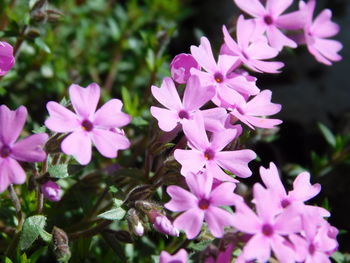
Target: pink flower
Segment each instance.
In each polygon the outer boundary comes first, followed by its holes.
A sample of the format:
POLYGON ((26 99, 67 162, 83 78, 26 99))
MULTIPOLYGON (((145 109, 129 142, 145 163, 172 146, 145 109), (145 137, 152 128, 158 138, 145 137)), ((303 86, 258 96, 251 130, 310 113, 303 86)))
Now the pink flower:
POLYGON ((212 100, 216 105, 225 107, 225 101, 227 97, 236 96, 240 96, 240 94, 251 95, 258 94, 259 90, 256 86, 255 81, 248 81, 246 77, 239 74, 229 75, 229 74, 240 65, 239 57, 222 54, 224 55, 219 55, 217 64, 214 58, 209 40, 205 37, 202 37, 200 47, 191 46, 191 52, 193 56, 206 72, 200 70, 195 68, 191 69, 191 74, 198 76, 201 82, 205 85, 213 85, 216 89, 216 95, 212 100))
POLYGON ((117 99, 111 99, 100 108, 96 112, 96 108, 100 97, 100 87, 94 83, 85 88, 72 84, 69 88, 70 97, 75 113, 67 109, 58 103, 51 101, 47 103, 47 108, 50 115, 45 124, 48 128, 56 132, 70 133, 63 141, 61 145, 62 151, 66 154, 73 155, 79 163, 84 165, 89 163, 91 159, 91 143, 92 141, 100 153, 107 158, 116 158, 118 150, 127 149, 130 145, 129 140, 122 134, 111 130, 127 125, 131 120, 130 116, 121 111, 123 103, 117 99))
POLYGON ((200 69, 200 66, 190 53, 188 54, 182 53, 175 56, 170 65, 171 77, 172 75, 173 80, 180 84, 185 84, 191 75, 190 70, 191 72, 191 68, 200 69))
POLYGON ((26 179, 26 174, 18 162, 40 162, 46 159, 46 154, 42 149, 49 136, 45 133, 35 134, 30 136, 16 143, 16 141, 21 132, 27 117, 27 110, 24 106, 20 106, 17 110, 13 111, 9 110, 5 105, 1 105, 0 108, 0 192, 2 192, 11 184, 23 184, 26 179))
POLYGON ((160 213, 157 211, 151 211, 147 214, 150 220, 152 224, 153 222, 153 226, 157 231, 166 235, 175 236, 179 236, 179 230, 175 227, 174 227, 172 222, 164 215, 160 213))
POLYGON ((257 28, 255 20, 245 20, 242 14, 237 21, 237 42, 234 41, 227 30, 225 26, 223 26, 223 30, 225 43, 227 48, 231 53, 233 55, 238 56, 241 62, 245 65, 252 70, 259 72, 274 73, 279 73, 279 69, 285 65, 281 62, 264 61, 264 60, 276 57, 279 51, 269 46, 265 37, 261 35, 257 35, 257 28))
POLYGON ((316 0, 309 0, 307 4, 300 0, 300 9, 305 11, 307 19, 304 30, 304 38, 300 42, 306 42, 307 47, 310 53, 315 57, 318 62, 328 65, 332 65, 332 61, 339 61, 343 58, 337 53, 343 48, 342 44, 338 41, 326 38, 335 36, 339 31, 339 26, 335 23, 331 21, 332 12, 328 9, 323 10, 313 21, 313 15, 316 3, 316 0))
POLYGON ((165 204, 165 207, 170 210, 176 212, 183 212, 174 220, 174 226, 185 231, 188 239, 194 239, 199 233, 204 219, 207 223, 210 231, 215 237, 223 237, 223 227, 231 225, 232 214, 223 209, 219 208, 219 206, 226 206, 233 205, 237 200, 241 200, 241 197, 233 193, 235 188, 235 184, 228 182, 220 184, 212 191, 213 178, 209 173, 197 174, 189 173, 186 177, 186 182, 191 192, 177 186, 169 186, 167 189, 167 193, 171 196, 171 200, 165 204))
POLYGON ((176 254, 172 255, 171 255, 167 252, 166 251, 162 251, 160 255, 160 263, 186 263, 187 261, 187 257, 188 257, 187 253, 185 249, 180 249, 176 254))
POLYGON ((247 163, 256 158, 256 154, 250 150, 222 151, 237 135, 237 129, 226 129, 220 132, 213 133, 210 143, 205 131, 203 118, 200 114, 196 114, 193 120, 187 122, 182 126, 188 142, 188 146, 192 149, 188 150, 176 149, 174 153, 175 159, 182 164, 181 173, 185 176, 190 172, 197 173, 205 166, 207 171, 213 175, 217 179, 221 181, 228 181, 237 182, 236 180, 221 170, 221 167, 240 177, 248 177, 252 174, 247 163))
POLYGON ((238 7, 250 15, 254 17, 256 22, 257 26, 262 33, 266 32, 269 42, 270 46, 277 49, 279 52, 285 45, 296 49, 297 45, 294 41, 283 34, 280 29, 297 30, 302 29, 305 23, 305 18, 303 12, 299 11, 294 12, 283 15, 282 14, 293 2, 293 0, 267 0, 265 8, 259 0, 234 0, 238 7))
POLYGON ((56 202, 60 201, 62 195, 62 191, 59 185, 56 183, 52 181, 48 181, 41 186, 41 191, 46 199, 50 200, 51 201, 56 202))
POLYGON ((254 129, 254 127, 265 128, 269 129, 273 127, 282 123, 282 121, 277 119, 270 119, 259 117, 262 116, 269 116, 278 113, 281 109, 281 105, 277 104, 271 103, 271 98, 272 92, 269 90, 264 90, 247 102, 245 100, 241 99, 234 102, 235 105, 230 108, 229 106, 230 114, 232 115, 244 123, 251 128, 254 129))
POLYGON ((6 74, 14 65, 15 63, 15 59, 13 55, 13 49, 11 45, 6 42, 1 42, 0 40, 0 76, 2 76, 6 74))
POLYGON ((236 212, 233 216, 233 226, 239 230, 252 236, 244 247, 243 252, 245 260, 251 260, 255 259, 259 262, 267 262, 271 255, 271 249, 279 261, 280 263, 295 263, 295 257, 294 252, 292 249, 292 245, 283 237, 291 234, 298 233, 301 229, 301 222, 300 217, 292 207, 289 208, 280 213, 280 209, 276 206, 276 202, 270 192, 265 189, 259 184, 255 184, 253 190, 257 214, 256 214, 243 202, 236 202, 236 212))
POLYGON ((191 76, 187 83, 182 103, 181 101, 173 81, 169 78, 164 78, 160 89, 155 86, 152 86, 152 94, 159 102, 167 108, 167 109, 152 106, 150 110, 152 115, 158 120, 158 125, 162 130, 167 132, 173 130, 179 123, 183 124, 184 120, 188 120, 192 118, 194 113, 200 109, 205 104, 214 96, 215 92, 214 88, 210 86, 206 87, 201 86, 197 76, 191 76))

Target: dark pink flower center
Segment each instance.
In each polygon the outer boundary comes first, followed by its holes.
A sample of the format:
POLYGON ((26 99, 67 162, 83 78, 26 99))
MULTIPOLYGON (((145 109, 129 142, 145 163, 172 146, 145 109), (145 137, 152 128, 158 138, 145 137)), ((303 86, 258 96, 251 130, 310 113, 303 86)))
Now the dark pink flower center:
POLYGON ((11 153, 11 148, 9 146, 5 145, 0 149, 0 157, 4 158, 8 157, 11 153))
POLYGON ((201 199, 198 204, 199 208, 203 210, 209 209, 208 208, 210 204, 209 200, 205 199, 201 199))
POLYGON ((204 152, 204 156, 206 160, 210 160, 214 159, 215 155, 215 152, 213 150, 209 149, 208 149, 204 152))
POLYGON ((81 124, 84 130, 89 132, 90 131, 93 129, 93 123, 88 120, 84 120, 81 124))
POLYGON ((223 82, 224 78, 224 76, 219 72, 218 72, 214 74, 214 78, 217 83, 219 83, 223 82))
POLYGON ((272 17, 270 15, 266 15, 264 18, 264 22, 268 25, 274 24, 272 23, 274 22, 272 17))
POLYGON ((283 199, 281 202, 281 206, 284 208, 288 207, 290 205, 290 201, 286 199, 283 199))
POLYGON ((272 236, 274 232, 273 227, 269 224, 264 224, 262 227, 262 233, 266 236, 272 236))
POLYGON ((189 119, 190 116, 189 115, 187 111, 183 110, 181 110, 180 112, 179 110, 178 117, 181 119, 189 119))
POLYGON ((316 249, 314 244, 310 244, 308 249, 310 254, 313 255, 315 253, 316 249))

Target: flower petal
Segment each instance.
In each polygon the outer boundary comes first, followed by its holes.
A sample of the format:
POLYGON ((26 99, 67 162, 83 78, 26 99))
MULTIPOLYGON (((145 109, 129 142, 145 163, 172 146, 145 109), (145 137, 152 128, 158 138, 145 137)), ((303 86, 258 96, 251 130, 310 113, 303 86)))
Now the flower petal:
POLYGON ((168 210, 175 212, 179 212, 191 209, 192 208, 197 207, 198 200, 197 199, 193 194, 187 191, 180 187, 172 185, 172 186, 167 187, 166 191, 172 199, 169 202, 164 205, 168 210))
POLYGON ((209 40, 205 37, 201 37, 200 41, 200 45, 197 47, 195 46, 191 46, 191 53, 192 55, 196 60, 207 72, 214 73, 217 71, 217 64, 213 56, 213 54, 209 40))
POLYGON ((311 185, 310 180, 310 174, 306 172, 302 172, 304 173, 300 173, 294 181, 293 184, 293 190, 289 192, 289 195, 293 200, 300 201, 304 202, 312 198, 318 194, 321 190, 321 186, 322 185, 318 184, 311 185))
POLYGON ((264 90, 258 94, 252 99, 249 101, 244 109, 244 111, 247 115, 258 116, 267 116, 272 115, 278 113, 281 109, 281 105, 279 104, 272 103, 271 100, 272 92, 269 90, 264 90))
POLYGON ((174 83, 172 79, 168 77, 165 77, 162 83, 160 88, 153 86, 151 87, 152 93, 155 98, 159 102, 167 108, 171 110, 179 110, 182 108, 182 104, 179 96, 174 83))
POLYGON ((131 117, 127 114, 122 112, 121 109, 123 105, 123 103, 118 99, 111 99, 100 108, 97 110, 94 116, 94 120, 93 122, 94 126, 98 126, 106 128, 117 128, 122 127, 130 123, 131 119, 131 117))
POLYGON ((92 120, 91 119, 96 110, 97 105, 100 97, 100 88, 97 83, 93 83, 84 88, 76 84, 72 84, 69 88, 69 92, 70 98, 71 101, 75 111, 80 117, 92 120))
POLYGON ((281 14, 292 4, 293 0, 267 0, 266 4, 266 8, 268 11, 272 16, 278 16, 281 14))
POLYGON ((183 123, 183 130, 191 146, 191 148, 193 148, 204 151, 209 147, 209 143, 204 124, 204 120, 203 116, 200 111, 195 114, 194 115, 193 120, 189 120, 183 123))
POLYGON ((153 106, 150 109, 152 116, 158 120, 158 125, 160 129, 166 132, 169 132, 173 130, 177 125, 179 121, 178 113, 172 110, 170 110, 153 106))
POLYGON ((191 191, 198 199, 205 198, 209 198, 209 195, 211 191, 213 182, 213 177, 209 174, 205 172, 203 173, 196 173, 198 174, 193 173, 189 173, 186 177, 186 182, 188 186, 191 191))
POLYGON ((7 159, 3 159, 0 165, 0 177, 2 178, 0 184, 0 192, 4 191, 8 186, 10 184, 22 184, 24 183, 26 179, 26 175, 23 169, 16 160, 15 160, 11 158, 5 158, 7 159))
POLYGON ((238 7, 244 11, 252 16, 257 17, 261 16, 266 12, 265 9, 259 0, 234 0, 234 1, 238 7))
POLYGON ((269 239, 259 233, 251 238, 245 246, 243 251, 244 255, 244 256, 247 261, 257 259, 258 262, 267 262, 270 257, 271 253, 270 243, 269 239))
POLYGON ((193 150, 188 150, 176 149, 174 153, 175 158, 182 166, 181 170, 181 174, 185 176, 190 172, 192 172, 196 173, 200 171, 202 169, 206 162, 206 160, 203 153, 199 151, 193 150))
POLYGON ((83 131, 76 131, 71 134, 65 138, 61 144, 61 148, 64 153, 69 155, 73 155, 73 156, 80 164, 85 165, 89 163, 91 159, 91 140, 88 133, 83 131))
POLYGON ((180 229, 184 230, 188 239, 192 239, 196 237, 199 233, 202 225, 203 224, 204 212, 198 208, 193 208, 183 213, 176 218, 174 222, 174 226, 178 229, 180 229))
POLYGON ((226 183, 222 183, 213 190, 210 195, 210 204, 216 206, 231 206, 238 202, 239 201, 243 201, 241 197, 233 192, 236 186, 236 184, 229 182, 224 182, 226 183))
POLYGON ((326 38, 335 36, 339 31, 339 25, 331 21, 332 14, 331 10, 327 9, 325 9, 316 17, 310 29, 313 33, 315 35, 318 37, 322 38, 326 38))
POLYGON ((233 226, 244 233, 253 234, 260 232, 261 228, 261 223, 259 219, 255 213, 242 201, 237 201, 235 207, 236 205, 236 212, 237 213, 233 214, 232 223, 233 226))
POLYGON ((210 206, 205 212, 205 220, 208 224, 209 229, 210 231, 215 237, 220 238, 223 236, 224 232, 224 227, 232 225, 232 214, 231 214, 225 210, 222 209, 214 206, 210 206))
POLYGON ((284 46, 295 48, 297 47, 297 45, 293 40, 289 38, 280 31, 277 27, 273 26, 269 26, 267 29, 267 34, 269 42, 269 43, 271 46, 272 47, 279 51, 281 51, 284 46))
POLYGON ((8 146, 10 146, 16 141, 22 130, 27 117, 27 111, 26 107, 22 106, 21 106, 17 109, 13 111, 8 108, 7 106, 1 104, 0 109, 0 141, 4 144, 8 146))
POLYGON ((48 135, 45 133, 41 133, 39 134, 35 134, 28 137, 18 142, 12 147, 11 152, 11 156, 15 159, 20 161, 31 162, 40 162, 46 159, 46 154, 43 148, 43 147, 45 143, 48 139, 48 135))
POLYGON ((53 101, 51 101, 47 103, 46 107, 48 111, 50 116, 49 117, 45 122, 45 126, 51 130, 57 132, 71 132, 80 128, 81 126, 81 122, 76 114, 75 114, 69 110, 58 103, 53 101))
POLYGON ((235 129, 226 129, 221 131, 213 133, 211 139, 210 144, 211 144, 210 148, 217 152, 221 151, 230 143, 237 137, 237 130, 235 129))

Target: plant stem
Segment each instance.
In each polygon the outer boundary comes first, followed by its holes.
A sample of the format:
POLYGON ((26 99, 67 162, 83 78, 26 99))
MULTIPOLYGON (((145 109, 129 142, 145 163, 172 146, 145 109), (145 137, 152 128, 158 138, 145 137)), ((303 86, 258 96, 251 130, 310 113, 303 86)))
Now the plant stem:
POLYGON ((108 226, 114 221, 111 220, 103 220, 95 226, 89 229, 75 232, 68 234, 69 240, 72 240, 77 239, 81 237, 88 237, 93 236, 100 233, 100 232, 108 226))
POLYGON ((21 205, 18 197, 14 189, 12 183, 9 187, 9 189, 10 197, 15 207, 16 213, 17 218, 18 222, 17 230, 20 231, 22 227, 23 223, 23 214, 21 209, 21 205))

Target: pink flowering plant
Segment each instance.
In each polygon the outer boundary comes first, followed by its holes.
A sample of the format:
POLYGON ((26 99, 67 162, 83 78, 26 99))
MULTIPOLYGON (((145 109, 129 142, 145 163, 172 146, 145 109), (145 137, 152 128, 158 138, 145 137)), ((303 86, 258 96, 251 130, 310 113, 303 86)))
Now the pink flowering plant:
POLYGON ((331 187, 338 188, 333 178, 338 168, 349 172, 350 152, 350 132, 336 135, 320 122, 319 128, 329 146, 326 156, 313 152, 306 168, 285 157, 283 153, 295 150, 298 157, 304 142, 300 138, 292 147, 282 145, 286 121, 280 113, 284 106, 275 96, 275 89, 264 84, 264 79, 274 80, 289 69, 291 58, 297 57, 298 52, 309 52, 316 61, 329 66, 341 60, 342 44, 334 38, 341 29, 332 19, 332 10, 317 10, 317 0, 235 0, 230 4, 241 11, 231 22, 217 27, 218 44, 203 35, 169 62, 165 51, 176 29, 173 13, 181 13, 184 3, 153 0, 145 2, 153 8, 145 10, 141 0, 115 4, 111 1, 100 6, 75 0, 77 9, 66 13, 49 5, 48 1, 30 1, 28 19, 15 21, 16 0, 7 6, 6 12, 0 13, 0 30, 5 39, 0 41, 0 96, 6 98, 0 108, 0 262, 142 262, 178 263, 193 262, 217 263, 250 262, 313 263, 348 262, 350 256, 345 251, 350 240, 342 237, 347 225, 341 223, 335 201, 326 199, 331 187), (35 48, 50 54, 46 61, 31 59, 33 68, 38 67, 47 81, 36 81, 37 75, 21 76, 25 60, 35 48), (22 78, 24 84, 34 79, 32 96, 39 100, 36 104, 25 98, 26 87, 12 92, 10 84, 22 78), (45 44, 43 33, 54 39, 54 32, 67 39, 74 38, 64 53, 56 43, 45 44), (67 31, 58 26, 54 31, 47 23, 63 23, 80 15, 81 22, 67 31), (96 10, 96 24, 83 18, 90 9, 96 10), (94 33, 105 29, 111 34, 101 37, 99 45, 94 33), (52 85, 51 78, 55 80, 56 94, 46 92, 45 85, 52 85), (115 52, 109 52, 108 45, 117 42, 115 52), (156 32, 148 31, 154 27, 155 19, 159 19, 156 32), (71 65, 64 61, 72 58, 78 61, 71 65), (90 33, 94 35, 90 41, 82 41, 90 33))

